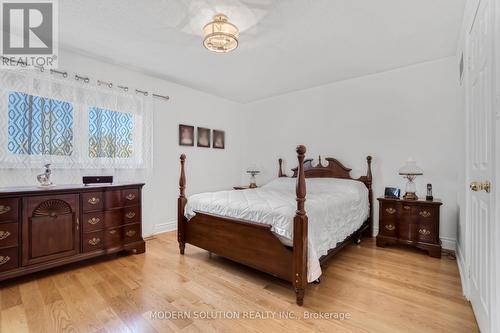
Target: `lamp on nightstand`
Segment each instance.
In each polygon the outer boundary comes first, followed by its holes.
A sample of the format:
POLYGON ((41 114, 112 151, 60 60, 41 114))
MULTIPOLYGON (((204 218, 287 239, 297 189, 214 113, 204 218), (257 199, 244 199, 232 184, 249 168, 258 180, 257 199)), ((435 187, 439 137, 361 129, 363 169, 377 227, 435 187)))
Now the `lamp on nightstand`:
POLYGON ((260 173, 256 166, 252 166, 247 169, 246 173, 250 174, 250 181, 249 188, 257 188, 256 179, 256 177, 255 176, 260 173))
POLYGON ((415 164, 417 162, 410 157, 407 161, 406 164, 399 169, 399 174, 404 176, 408 181, 406 185, 405 192, 406 192, 403 197, 406 200, 418 200, 416 193, 416 185, 414 181, 417 175, 423 175, 423 170, 415 164))

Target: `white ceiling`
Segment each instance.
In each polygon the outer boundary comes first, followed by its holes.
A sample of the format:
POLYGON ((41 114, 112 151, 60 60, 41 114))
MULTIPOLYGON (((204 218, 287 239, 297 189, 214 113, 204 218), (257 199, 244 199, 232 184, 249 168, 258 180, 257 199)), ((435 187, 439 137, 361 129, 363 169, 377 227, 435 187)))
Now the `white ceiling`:
POLYGON ((465 0, 218 0, 64 0, 60 2, 60 46, 74 51, 138 69, 146 73, 239 102, 248 102, 276 95, 453 55, 455 50, 465 0), (219 55, 208 51, 202 46, 201 30, 217 10, 227 14, 230 20, 241 28, 240 45, 234 52, 219 55))

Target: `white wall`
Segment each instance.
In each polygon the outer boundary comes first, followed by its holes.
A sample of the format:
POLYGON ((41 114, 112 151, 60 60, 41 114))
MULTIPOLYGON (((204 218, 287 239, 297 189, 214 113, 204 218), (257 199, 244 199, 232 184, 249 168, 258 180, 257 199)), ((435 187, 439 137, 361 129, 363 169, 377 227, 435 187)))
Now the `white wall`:
MULTIPOLYGON (((288 169, 296 166, 295 145, 306 144, 309 156, 334 156, 354 169, 353 173, 358 176, 365 173, 367 154, 374 156, 373 165, 375 195, 382 195, 384 186, 393 185, 404 188, 404 182, 396 171, 412 155, 424 169, 425 174, 417 180, 419 194, 424 195, 426 182, 433 183, 435 196, 443 199, 441 235, 445 247, 452 248, 456 239, 458 176, 457 167, 461 165, 459 143, 463 141, 462 130, 463 122, 457 110, 456 77, 457 60, 453 57, 318 87, 247 104, 239 104, 121 67, 63 50, 60 55, 60 68, 114 83, 172 96, 170 101, 154 100, 155 113, 154 166, 150 173, 128 172, 118 174, 118 181, 145 181, 144 202, 144 235, 175 228, 176 212, 176 199, 178 195, 179 157, 181 153, 187 153, 187 194, 211 190, 226 189, 249 181, 243 170, 251 164, 256 164, 264 170, 257 180, 264 183, 277 175, 277 157, 283 157, 288 169), (178 123, 226 130, 226 150, 221 150, 178 146, 178 123)), ((35 176, 41 170, 1 170, 0 186, 35 184, 35 176)), ((56 183, 79 183, 85 170, 75 171, 55 170, 56 183)))
MULTIPOLYGON (((440 234, 444 247, 454 249, 458 214, 457 200, 458 184, 458 168, 462 163, 459 157, 463 138, 463 122, 461 114, 457 113, 457 64, 455 56, 443 59, 300 91, 244 105, 243 109, 248 117, 248 128, 252 129, 246 143, 247 147, 243 165, 258 164, 264 170, 258 180, 264 183, 277 175, 277 158, 284 157, 288 169, 296 166, 295 145, 304 144, 308 149, 307 156, 317 158, 318 154, 335 157, 353 169, 353 174, 358 176, 366 172, 365 155, 373 155, 374 194, 381 197, 385 186, 393 185, 404 189, 405 181, 397 174, 398 168, 412 155, 424 170, 424 175, 417 179, 417 191, 420 196, 425 196, 425 185, 432 182, 435 197, 443 200, 440 234)), ((378 206, 375 211, 375 228, 378 227, 378 206)))
MULTIPOLYGON (((241 132, 242 123, 238 117, 239 104, 188 88, 117 66, 66 51, 60 51, 59 64, 60 69, 90 77, 94 82, 99 79, 130 87, 130 91, 136 88, 148 90, 157 93, 170 95, 171 99, 167 102, 160 99, 155 99, 154 106, 155 117, 154 130, 154 166, 151 172, 130 171, 117 173, 117 181, 145 181, 143 208, 144 221, 143 234, 147 235, 176 227, 176 203, 178 195, 179 157, 182 152, 187 154, 187 194, 231 187, 239 183, 241 176, 240 160, 241 132), (178 146, 178 123, 224 130, 226 135, 226 150, 208 148, 184 147, 178 146)), ((11 170, 1 169, 0 186, 36 185, 35 175, 42 172, 42 166, 36 170, 11 170)), ((54 170, 55 183, 81 183, 81 174, 109 173, 109 171, 81 170, 54 170)), ((68 79, 73 79, 71 75, 68 79)))

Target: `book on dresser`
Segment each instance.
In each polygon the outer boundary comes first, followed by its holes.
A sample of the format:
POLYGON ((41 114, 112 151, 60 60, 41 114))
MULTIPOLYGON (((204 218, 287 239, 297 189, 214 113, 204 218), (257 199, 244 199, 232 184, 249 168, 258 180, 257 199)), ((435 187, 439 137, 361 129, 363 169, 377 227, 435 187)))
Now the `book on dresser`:
POLYGON ((89 186, 77 185, 65 185, 46 188, 32 187, 4 188, 0 189, 0 281, 22 275, 95 257, 128 250, 137 253, 145 253, 145 243, 142 237, 141 191, 144 184, 121 184, 89 186))
POLYGON ((379 232, 376 239, 377 246, 384 246, 392 244, 406 244, 427 251, 430 256, 440 258, 441 256, 441 241, 439 237, 440 211, 441 201, 436 199, 432 201, 422 200, 405 200, 384 197, 378 198, 379 204, 379 232))

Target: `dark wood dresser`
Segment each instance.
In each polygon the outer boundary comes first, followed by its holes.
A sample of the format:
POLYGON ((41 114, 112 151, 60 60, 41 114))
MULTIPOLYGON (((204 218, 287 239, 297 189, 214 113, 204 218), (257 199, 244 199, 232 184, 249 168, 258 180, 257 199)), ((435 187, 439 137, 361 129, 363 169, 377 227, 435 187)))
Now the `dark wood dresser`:
POLYGON ((431 201, 419 200, 404 200, 388 198, 378 198, 379 204, 379 232, 376 239, 377 246, 385 246, 388 244, 407 244, 418 248, 427 251, 430 256, 440 258, 441 256, 441 242, 439 236, 440 210, 442 202, 438 200, 431 201))
POLYGON ((141 218, 141 192, 144 184, 122 184, 118 185, 88 186, 79 185, 44 188, 36 187, 0 188, 0 281, 7 279, 66 264, 125 250, 131 250, 136 253, 145 253, 145 243, 142 237, 141 218))

